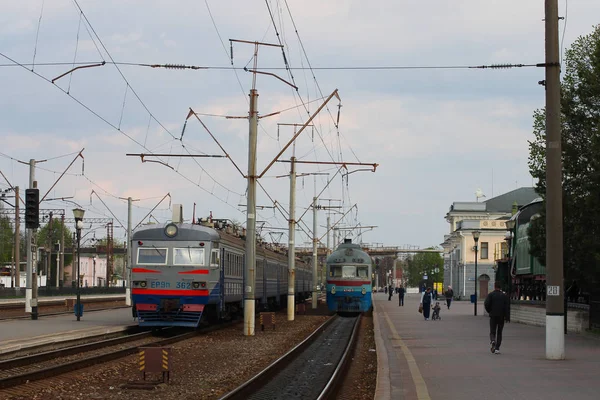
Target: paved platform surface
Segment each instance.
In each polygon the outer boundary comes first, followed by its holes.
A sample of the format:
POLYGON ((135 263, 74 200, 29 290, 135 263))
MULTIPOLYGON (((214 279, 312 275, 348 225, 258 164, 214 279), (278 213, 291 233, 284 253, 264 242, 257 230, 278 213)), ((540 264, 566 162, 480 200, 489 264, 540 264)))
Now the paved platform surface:
MULTIPOLYGON (((103 298, 110 299, 114 298, 118 299, 121 298, 125 298, 125 293, 120 294, 101 294, 85 295, 81 295, 81 299, 90 299, 103 298)), ((38 298, 38 302, 41 303, 52 301, 63 301, 66 299, 75 299, 77 295, 68 295, 64 296, 41 296, 38 298)), ((21 297, 20 298, 0 299, 0 304, 25 304, 25 298, 21 297)))
POLYGON ((75 314, 52 316, 43 316, 36 320, 12 320, 0 321, 0 353, 43 344, 72 339, 98 334, 116 332, 124 330, 128 327, 136 324, 132 317, 131 308, 121 308, 112 310, 88 312, 83 314, 80 321, 76 321, 75 314))
POLYGON ((378 380, 376 400, 399 399, 440 399, 445 400, 462 399, 521 399, 525 400, 550 399, 600 399, 600 339, 586 335, 569 334, 565 338, 566 361, 549 361, 545 359, 545 328, 513 323, 505 323, 501 355, 491 354, 489 343, 489 317, 483 315, 483 308, 480 303, 477 318, 473 314, 473 305, 467 302, 454 302, 448 311, 444 305, 441 311, 442 321, 426 321, 417 311, 420 298, 416 295, 406 295, 404 307, 399 307, 397 295, 389 302, 385 294, 377 292, 374 296, 375 335, 378 359, 378 380))

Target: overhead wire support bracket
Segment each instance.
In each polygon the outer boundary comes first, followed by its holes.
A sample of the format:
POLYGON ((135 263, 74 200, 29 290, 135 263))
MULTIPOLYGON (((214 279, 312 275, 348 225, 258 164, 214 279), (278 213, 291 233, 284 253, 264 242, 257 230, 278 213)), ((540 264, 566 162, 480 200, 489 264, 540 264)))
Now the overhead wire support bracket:
POLYGON ((267 166, 259 176, 258 174, 258 178, 262 178, 264 175, 281 156, 295 140, 312 121, 326 105, 334 96, 341 101, 338 93, 338 89, 335 89, 321 105, 312 115, 302 126, 281 150, 271 162, 267 166))
POLYGON ((254 69, 250 69, 244 68, 245 71, 258 74, 269 75, 274 77, 285 83, 293 88, 297 91, 298 91, 298 87, 295 85, 289 82, 284 79, 273 73, 266 72, 260 71, 254 69))
POLYGON ((187 117, 186 118, 186 122, 193 114, 216 143, 218 145, 225 155, 220 157, 225 157, 229 159, 232 163, 234 166, 242 176, 242 177, 247 178, 247 177, 237 165, 231 157, 216 138, 195 112, 194 112, 192 108, 188 109, 190 110, 187 117))
POLYGON ((57 80, 75 71, 75 70, 87 68, 103 66, 107 63, 104 61, 103 62, 96 64, 86 65, 78 66, 64 73, 53 79, 52 80, 51 82, 54 84, 56 80, 57 80))
MULTIPOLYGON (((300 163, 307 164, 341 165, 343 167, 347 168, 348 165, 363 166, 371 166, 373 170, 361 169, 350 172, 345 175, 355 172, 362 171, 367 171, 376 172, 376 168, 380 165, 376 163, 371 163, 349 162, 335 162, 317 161, 295 160, 295 163, 300 164, 300 163)), ((277 162, 286 163, 290 163, 290 160, 277 160, 277 162)))
MULTIPOLYGON (((66 173, 77 159, 78 159, 80 156, 83 160, 84 158, 82 154, 85 148, 82 148, 81 150, 72 161, 59 177, 50 188, 42 198, 43 199, 40 199, 39 203, 43 202, 46 197, 50 192, 58 183, 61 179, 66 173)), ((82 175, 83 173, 83 165, 82 167, 82 175)))

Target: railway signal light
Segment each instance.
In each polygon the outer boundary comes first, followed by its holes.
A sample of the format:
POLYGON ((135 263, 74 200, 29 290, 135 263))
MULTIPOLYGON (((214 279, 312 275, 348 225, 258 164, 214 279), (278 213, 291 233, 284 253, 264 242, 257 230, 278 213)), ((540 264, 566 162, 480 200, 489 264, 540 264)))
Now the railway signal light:
POLYGON ((26 206, 25 213, 25 221, 27 229, 36 229, 40 227, 39 220, 39 189, 26 189, 26 193, 25 206, 26 206))

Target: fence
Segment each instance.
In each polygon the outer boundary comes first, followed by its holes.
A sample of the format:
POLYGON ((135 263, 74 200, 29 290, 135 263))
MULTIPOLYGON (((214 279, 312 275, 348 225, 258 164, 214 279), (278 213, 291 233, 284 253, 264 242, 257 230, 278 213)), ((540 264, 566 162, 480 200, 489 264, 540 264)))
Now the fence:
MULTIPOLYGON (((125 294, 125 287, 123 286, 118 287, 114 286, 110 287, 82 287, 80 291, 81 295, 90 295, 113 294, 125 294)), ((77 288, 65 287, 60 288, 52 287, 40 287, 38 290, 38 296, 73 296, 77 294, 77 288)), ((19 288, 0 288, 0 298, 18 298, 25 297, 25 287, 19 288)))

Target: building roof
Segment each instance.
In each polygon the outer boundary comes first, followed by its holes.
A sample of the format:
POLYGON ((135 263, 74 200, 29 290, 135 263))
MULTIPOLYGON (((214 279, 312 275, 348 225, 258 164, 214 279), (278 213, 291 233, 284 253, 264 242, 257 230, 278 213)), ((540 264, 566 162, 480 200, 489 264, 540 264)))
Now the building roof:
POLYGON ((530 203, 534 200, 539 197, 534 188, 532 187, 522 187, 488 200, 484 202, 486 205, 486 211, 491 212, 503 212, 510 213, 515 202, 520 207, 530 203))

